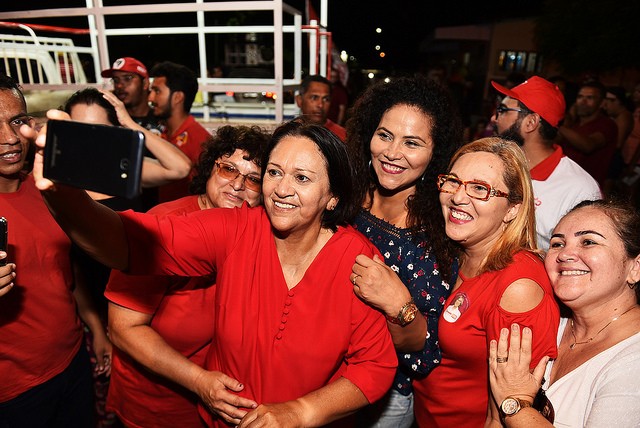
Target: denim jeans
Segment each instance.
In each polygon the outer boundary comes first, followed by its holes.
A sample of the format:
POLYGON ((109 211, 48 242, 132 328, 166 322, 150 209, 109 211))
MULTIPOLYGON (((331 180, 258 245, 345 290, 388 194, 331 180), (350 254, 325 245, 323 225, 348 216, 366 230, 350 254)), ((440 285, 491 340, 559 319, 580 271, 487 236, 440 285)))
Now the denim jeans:
POLYGON ((396 391, 395 389, 391 389, 383 398, 361 410, 358 414, 356 420, 356 427, 361 428, 410 428, 414 421, 413 402, 413 394, 405 396, 396 391))

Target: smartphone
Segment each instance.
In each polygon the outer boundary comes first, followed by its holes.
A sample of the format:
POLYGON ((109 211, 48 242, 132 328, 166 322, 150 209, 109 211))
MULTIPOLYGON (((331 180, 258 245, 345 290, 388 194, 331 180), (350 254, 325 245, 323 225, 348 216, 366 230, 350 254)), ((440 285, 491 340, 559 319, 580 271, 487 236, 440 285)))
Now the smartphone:
POLYGON ((101 193, 131 199, 140 194, 143 154, 145 138, 141 132, 119 127, 78 122, 49 120, 47 127, 47 135, 43 163, 43 176, 54 182, 101 193))
MULTIPOLYGON (((6 253, 8 249, 8 223, 5 217, 0 217, 0 251, 4 251, 6 253)), ((8 255, 4 259, 0 260, 0 266, 6 265, 8 255)))

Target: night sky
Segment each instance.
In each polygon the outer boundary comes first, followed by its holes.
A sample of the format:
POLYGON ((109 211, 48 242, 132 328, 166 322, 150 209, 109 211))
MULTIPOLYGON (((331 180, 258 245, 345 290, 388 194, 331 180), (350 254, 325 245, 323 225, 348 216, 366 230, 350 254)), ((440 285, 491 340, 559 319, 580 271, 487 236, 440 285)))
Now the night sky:
MULTIPOLYGON (((329 0, 329 29, 338 48, 346 51, 357 59, 358 65, 363 68, 408 69, 415 67, 418 45, 433 32, 434 28, 442 26, 491 23, 495 20, 538 15, 542 9, 542 0, 535 0, 526 2, 502 1, 481 2, 468 0, 445 1, 377 0, 329 0), (382 60, 374 45, 380 45, 386 56, 382 60), (379 34, 374 31, 378 26, 383 31, 379 34)), ((186 57, 191 55, 190 48, 183 46, 155 46, 152 39, 149 43, 133 42, 129 43, 121 38, 114 38, 110 45, 112 56, 130 55, 135 56, 165 56, 170 52, 174 56, 173 60, 187 62, 186 57), (136 52, 121 53, 129 49, 140 50, 136 52)), ((23 10, 28 3, 29 9, 52 8, 52 2, 45 0, 31 0, 2 6, 3 10, 23 10)), ((76 18, 64 21, 46 22, 42 19, 33 20, 34 23, 86 28, 86 18, 76 18)), ((182 19, 191 20, 194 15, 190 18, 165 15, 151 21, 149 25, 175 25, 182 19)), ((84 0, 56 0, 55 7, 84 7, 84 0)), ((103 0, 105 6, 132 3, 163 3, 163 0, 131 1, 103 0)), ((305 0, 289 0, 285 2, 305 13, 305 0)), ((128 19, 135 25, 139 26, 138 18, 118 17, 118 25, 128 19)), ((310 0, 319 14, 320 0, 310 0)), ((214 52, 220 57, 220 48, 213 47, 214 52)), ((167 58, 147 58, 152 61, 167 58)), ((222 17, 222 25, 229 16, 222 17)), ((181 0, 165 1, 175 3, 181 0)))

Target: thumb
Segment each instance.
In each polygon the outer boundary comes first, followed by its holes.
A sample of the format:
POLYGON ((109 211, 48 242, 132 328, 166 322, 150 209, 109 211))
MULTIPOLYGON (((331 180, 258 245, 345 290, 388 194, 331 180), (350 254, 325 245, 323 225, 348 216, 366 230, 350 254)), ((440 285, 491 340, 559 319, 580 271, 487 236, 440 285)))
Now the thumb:
POLYGON ((244 389, 244 385, 237 380, 226 375, 222 373, 219 379, 219 380, 226 388, 235 392, 239 392, 243 390, 244 389))
POLYGON ((536 381, 537 381, 539 385, 541 383, 545 373, 547 364, 549 362, 550 358, 549 356, 544 356, 539 362, 535 368, 533 372, 533 376, 536 381))

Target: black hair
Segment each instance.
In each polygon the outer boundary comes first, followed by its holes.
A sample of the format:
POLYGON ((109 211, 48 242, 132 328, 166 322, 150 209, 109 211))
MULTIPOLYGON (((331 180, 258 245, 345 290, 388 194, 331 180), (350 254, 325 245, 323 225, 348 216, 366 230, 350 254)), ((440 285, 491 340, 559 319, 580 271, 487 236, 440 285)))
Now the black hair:
MULTIPOLYGON (((339 200, 334 210, 325 210, 322 216, 322 227, 336 231, 338 226, 350 224, 354 219, 360 207, 355 203, 354 185, 355 177, 345 145, 334 133, 322 126, 293 120, 282 125, 275 130, 272 138, 263 159, 262 165, 266 167, 271 153, 280 141, 287 137, 299 137, 306 138, 314 142, 324 157, 329 180, 330 194, 339 200)), ((266 173, 266 168, 262 169, 262 176, 266 173)))
POLYGON ((598 90, 600 94, 601 99, 604 99, 606 94, 606 89, 604 85, 601 82, 597 81, 590 81, 581 85, 580 88, 586 88, 584 87, 590 88, 594 88, 598 90))
POLYGON ((166 85, 170 90, 171 96, 175 92, 183 92, 184 96, 184 101, 183 108, 185 113, 189 113, 198 90, 198 83, 196 74, 186 66, 174 63, 169 61, 165 61, 155 65, 150 72, 150 77, 162 77, 166 78, 166 85))
POLYGON ((0 90, 9 90, 15 93, 22 101, 24 105, 26 112, 26 101, 20 87, 19 83, 12 77, 4 74, 0 74, 0 90))
POLYGON ((329 96, 332 92, 332 85, 330 81, 324 77, 320 75, 309 75, 304 78, 300 86, 299 91, 300 95, 303 96, 309 88, 309 87, 312 82, 316 82, 328 85, 329 89, 329 96))
POLYGON ((206 192, 206 184, 210 176, 216 161, 225 155, 230 156, 237 150, 241 150, 247 153, 243 158, 248 161, 253 162, 260 167, 262 166, 262 159, 270 138, 270 135, 257 126, 231 126, 227 125, 217 129, 215 133, 202 144, 202 151, 199 157, 198 163, 195 167, 196 174, 190 184, 189 189, 191 194, 202 194, 206 192))
POLYGON ((436 185, 437 175, 447 173, 447 168, 452 155, 460 147, 462 140, 462 126, 454 100, 447 89, 429 79, 421 77, 401 77, 386 83, 382 81, 368 88, 355 105, 350 118, 347 123, 347 136, 346 141, 357 177, 355 196, 358 206, 363 206, 369 194, 370 201, 379 183, 375 173, 369 164, 371 159, 370 142, 385 112, 397 105, 407 105, 418 109, 430 118, 433 147, 432 157, 422 178, 417 181, 415 194, 407 200, 406 205, 408 210, 407 223, 415 240, 422 239, 426 230, 430 245, 434 251, 442 272, 447 276, 450 271, 454 250, 451 243, 445 234, 443 217, 439 201, 439 192, 436 185))
POLYGON ((64 106, 64 111, 71 115, 72 107, 79 104, 92 105, 97 105, 103 108, 107 114, 107 118, 111 125, 116 126, 120 126, 116 111, 112 104, 104 98, 103 94, 93 87, 90 87, 83 89, 76 92, 67 100, 64 106))

